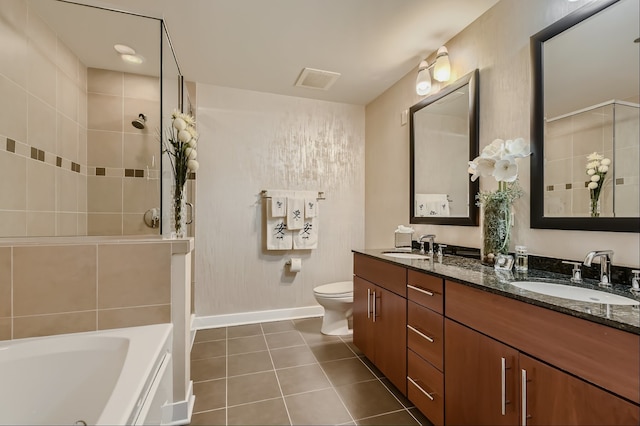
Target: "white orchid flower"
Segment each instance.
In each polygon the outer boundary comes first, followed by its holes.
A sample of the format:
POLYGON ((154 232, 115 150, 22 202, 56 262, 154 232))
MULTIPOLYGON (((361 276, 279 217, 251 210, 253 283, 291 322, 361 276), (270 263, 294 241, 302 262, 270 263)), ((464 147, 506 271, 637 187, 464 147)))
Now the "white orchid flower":
POLYGON ((480 157, 485 158, 490 158, 494 160, 499 160, 503 157, 504 153, 504 141, 501 139, 495 139, 494 141, 483 149, 480 157))
POLYGON ((197 156, 197 151, 193 148, 189 146, 185 149, 185 154, 188 159, 191 160, 195 160, 197 156))
POLYGON ((199 164, 197 160, 193 159, 187 161, 187 167, 190 171, 195 172, 198 170, 199 166, 199 164))
POLYGON ((596 169, 600 166, 599 161, 592 161, 588 163, 587 162, 586 167, 588 169, 596 169))
POLYGON ((178 138, 180 142, 187 143, 192 139, 191 133, 189 133, 186 129, 178 132, 178 138))
POLYGON ((596 182, 600 181, 600 176, 597 174, 593 174, 595 175, 592 175, 590 179, 592 182, 596 182))
POLYGON ((598 188, 598 183, 596 182, 589 182, 588 187, 588 189, 594 189, 598 188))
POLYGON ((598 167, 598 172, 603 173, 607 173, 609 168, 606 165, 602 165, 598 167))
POLYGON ((504 150, 506 155, 514 156, 512 157, 516 158, 523 158, 529 156, 531 153, 529 143, 522 138, 517 138, 513 140, 507 140, 504 144, 504 150))
POLYGON ((586 173, 591 176, 595 174, 596 172, 596 170, 591 168, 589 169, 588 169, 586 173))
POLYGON ((593 152, 587 156, 587 160, 592 162, 595 161, 599 161, 603 159, 604 157, 603 155, 596 153, 598 152, 593 152))
POLYGON ((605 166, 609 166, 611 164, 611 160, 608 158, 603 158, 600 162, 601 165, 605 166))
POLYGON ((513 182, 517 179, 518 171, 518 167, 514 157, 509 156, 505 156, 502 160, 497 161, 494 168, 493 175, 498 182, 504 181, 505 182, 513 182))
POLYGON ((475 160, 476 162, 476 171, 479 176, 485 177, 493 175, 495 167, 496 160, 490 158, 486 158, 480 157, 475 160))
POLYGON ((187 126, 186 122, 181 118, 180 117, 176 117, 173 121, 173 126, 176 130, 180 131, 185 130, 185 129, 187 126))
POLYGON ((468 169, 468 173, 472 175, 471 177, 471 181, 475 182, 478 178, 480 176, 478 171, 477 169, 477 165, 474 161, 470 161, 469 163, 468 161, 469 166, 468 169))

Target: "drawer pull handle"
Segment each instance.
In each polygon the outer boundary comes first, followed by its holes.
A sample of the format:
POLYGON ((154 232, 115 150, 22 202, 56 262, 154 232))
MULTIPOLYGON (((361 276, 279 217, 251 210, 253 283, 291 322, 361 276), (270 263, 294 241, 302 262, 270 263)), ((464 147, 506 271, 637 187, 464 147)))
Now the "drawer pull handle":
POLYGON ((372 318, 373 322, 376 322, 376 291, 373 291, 372 293, 373 301, 372 314, 372 318))
POLYGON ((407 284, 407 287, 427 295, 430 296, 434 296, 434 293, 431 292, 415 286, 407 284))
POLYGON ((408 324, 407 323, 407 328, 419 335, 425 339, 432 343, 434 343, 434 339, 428 336, 417 329, 408 324))
POLYGON ((527 372, 525 369, 521 369, 521 425, 526 426, 528 417, 527 414, 527 372))
POLYGON ((503 357, 501 357, 501 412, 502 416, 506 416, 506 359, 503 357))
POLYGON ((369 319, 371 315, 371 291, 368 287, 367 292, 367 318, 369 319))
POLYGON ((423 389, 423 388, 416 383, 411 377, 407 376, 407 379, 424 394, 432 401, 434 401, 434 397, 423 389))

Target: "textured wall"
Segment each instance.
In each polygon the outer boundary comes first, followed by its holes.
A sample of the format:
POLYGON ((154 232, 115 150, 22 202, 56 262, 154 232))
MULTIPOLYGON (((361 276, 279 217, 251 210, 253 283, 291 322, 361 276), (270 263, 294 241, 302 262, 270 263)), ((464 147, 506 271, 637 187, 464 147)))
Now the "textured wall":
POLYGON ((199 162, 196 211, 196 315, 202 316, 316 305, 312 289, 319 284, 350 279, 352 275, 352 248, 364 246, 364 107, 198 84, 198 129, 201 135, 198 152, 199 162), (325 190, 326 200, 320 201, 320 227, 318 249, 294 251, 265 251, 263 239, 263 204, 259 194, 262 189, 325 190), (291 256, 302 257, 302 271, 294 276, 284 269, 284 263, 291 256))
MULTIPOLYGON (((531 71, 529 37, 573 10, 583 5, 588 1, 570 2, 552 0, 536 1, 502 0, 486 13, 446 44, 450 54, 453 81, 476 68, 480 69, 480 149, 496 138, 530 137, 531 71)), ((393 231, 400 222, 406 224, 409 219, 409 126, 400 126, 400 113, 421 99, 414 91, 418 60, 416 68, 366 107, 366 246, 372 248, 389 247, 393 245, 393 231)), ((638 266, 640 262, 640 244, 638 234, 530 229, 529 165, 527 161, 520 161, 520 181, 527 194, 516 203, 516 223, 513 232, 513 244, 525 244, 533 254, 582 260, 588 250, 609 248, 615 251, 614 263, 629 266, 638 266)), ((475 227, 416 225, 417 233, 434 232, 439 241, 473 247, 480 246, 480 229, 475 227)), ((497 188, 495 180, 483 179, 480 188, 488 190, 497 188)))

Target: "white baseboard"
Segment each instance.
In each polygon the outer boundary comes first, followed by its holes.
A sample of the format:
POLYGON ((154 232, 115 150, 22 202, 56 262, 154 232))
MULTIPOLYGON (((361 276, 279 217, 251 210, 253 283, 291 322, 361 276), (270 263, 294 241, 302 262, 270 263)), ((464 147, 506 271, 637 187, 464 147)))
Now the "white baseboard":
MULTIPOLYGON (((193 393, 193 382, 190 380, 185 400, 176 402, 163 407, 170 419, 169 421, 163 421, 161 425, 170 426, 178 426, 190 424, 195 400, 195 396, 193 393)), ((165 417, 165 413, 163 413, 163 417, 165 417)))
POLYGON ((251 324, 263 322, 286 320, 292 319, 323 316, 324 310, 322 306, 317 305, 302 307, 295 308, 271 310, 249 312, 210 316, 196 317, 193 322, 192 327, 196 330, 238 325, 251 324))

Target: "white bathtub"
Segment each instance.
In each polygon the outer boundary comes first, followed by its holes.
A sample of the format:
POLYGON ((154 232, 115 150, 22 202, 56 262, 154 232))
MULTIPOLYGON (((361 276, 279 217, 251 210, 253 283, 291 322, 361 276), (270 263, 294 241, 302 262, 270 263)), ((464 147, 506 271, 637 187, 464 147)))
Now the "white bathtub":
POLYGON ((172 324, 159 324, 147 326, 6 341, 0 343, 0 424, 23 424, 38 425, 42 424, 71 425, 79 421, 92 425, 159 424, 162 417, 161 406, 172 402, 172 385, 171 358, 172 324))

